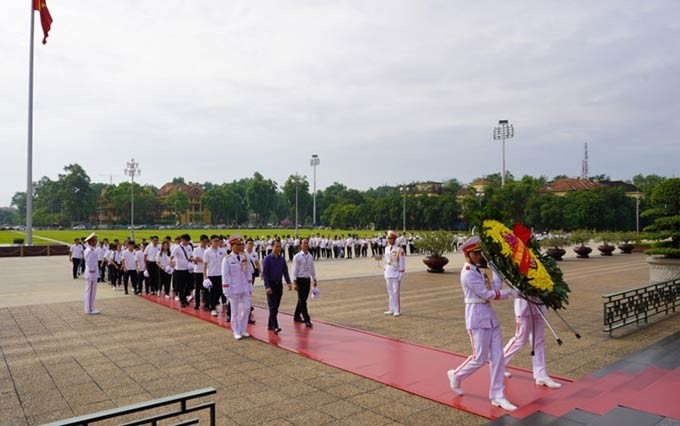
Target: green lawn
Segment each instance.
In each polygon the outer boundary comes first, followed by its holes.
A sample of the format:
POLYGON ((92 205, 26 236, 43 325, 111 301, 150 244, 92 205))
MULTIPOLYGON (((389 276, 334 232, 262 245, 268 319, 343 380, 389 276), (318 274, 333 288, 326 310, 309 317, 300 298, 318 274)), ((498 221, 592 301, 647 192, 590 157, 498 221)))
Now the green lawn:
MULTIPOLYGON (((295 229, 167 229, 163 230, 151 229, 144 229, 134 231, 136 241, 145 238, 149 240, 152 235, 158 235, 161 239, 167 236, 175 237, 187 232, 196 242, 202 234, 210 235, 214 234, 221 235, 231 235, 236 233, 253 238, 277 235, 281 236, 294 235, 295 229)), ((55 244, 54 240, 70 243, 76 238, 87 237, 93 230, 49 230, 51 231, 33 229, 33 244, 39 245, 44 244, 55 244)), ((305 236, 316 234, 334 236, 345 236, 349 233, 358 235, 362 237, 369 237, 378 233, 382 234, 386 231, 322 230, 298 229, 298 235, 305 236)), ((95 230, 100 240, 104 238, 124 240, 129 236, 129 230, 95 230)), ((26 238, 23 231, 6 231, 0 231, 0 244, 11 244, 15 238, 26 238)))

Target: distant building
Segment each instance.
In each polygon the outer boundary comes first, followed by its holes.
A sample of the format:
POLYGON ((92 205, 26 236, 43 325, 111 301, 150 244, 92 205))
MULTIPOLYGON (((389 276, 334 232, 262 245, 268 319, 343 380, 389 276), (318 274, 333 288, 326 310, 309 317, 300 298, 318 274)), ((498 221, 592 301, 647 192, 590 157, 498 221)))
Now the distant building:
MULTIPOLYGON (((164 200, 168 198, 173 192, 178 191, 186 193, 189 198, 189 208, 185 213, 180 213, 179 223, 190 223, 211 224, 211 215, 210 211, 202 206, 201 199, 204 192, 201 184, 189 182, 188 184, 182 183, 166 183, 157 191, 162 205, 164 200)), ((174 217, 173 213, 166 209, 161 212, 161 221, 170 217, 174 217)))
POLYGON ((562 178, 547 184, 540 189, 541 192, 545 192, 552 193, 559 196, 563 196, 572 191, 587 191, 594 190, 601 187, 610 187, 623 188, 626 195, 633 198, 641 197, 642 193, 632 184, 621 181, 613 181, 592 179, 570 178, 562 178))
POLYGON ((427 182, 420 182, 411 184, 409 189, 410 193, 417 195, 439 196, 442 192, 442 182, 425 181, 427 182))

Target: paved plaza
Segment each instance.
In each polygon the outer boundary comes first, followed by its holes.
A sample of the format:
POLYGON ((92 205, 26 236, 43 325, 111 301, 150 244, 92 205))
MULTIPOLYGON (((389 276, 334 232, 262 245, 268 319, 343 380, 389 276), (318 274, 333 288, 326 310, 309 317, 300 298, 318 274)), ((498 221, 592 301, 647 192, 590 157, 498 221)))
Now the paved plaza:
MULTIPOLYGON (((107 285, 100 285, 96 301, 102 315, 84 316, 82 300, 84 281, 70 279, 70 268, 65 257, 0 259, 0 425, 33 425, 211 386, 216 388, 218 424, 231 425, 271 424, 276 425, 364 424, 447 425, 484 425, 488 420, 372 381, 252 339, 235 341, 228 330, 149 302, 141 298, 112 291, 107 285)), ((406 278, 402 290, 402 317, 384 317, 387 299, 379 264, 371 258, 317 262, 321 298, 309 302, 312 319, 326 321, 462 354, 470 353, 469 340, 464 328, 462 293, 458 279, 463 256, 454 253, 445 274, 427 274, 419 256, 408 257, 406 278)), ((629 327, 615 333, 613 338, 602 332, 602 294, 643 285, 648 281, 648 270, 642 254, 576 259, 570 255, 560 265, 572 290, 569 309, 563 314, 584 337, 578 341, 553 314, 550 318, 565 344, 559 347, 553 339, 547 339, 549 373, 575 379, 599 369, 680 329, 680 315, 660 318, 645 328, 629 327)), ((507 341, 515 327, 511 301, 495 303, 507 341)), ((530 368, 529 349, 525 349, 512 361, 514 366, 530 368)), ((285 291, 281 310, 290 312, 294 309, 295 295, 285 291)), ((263 288, 259 285, 254 294, 255 304, 266 305, 263 288)))

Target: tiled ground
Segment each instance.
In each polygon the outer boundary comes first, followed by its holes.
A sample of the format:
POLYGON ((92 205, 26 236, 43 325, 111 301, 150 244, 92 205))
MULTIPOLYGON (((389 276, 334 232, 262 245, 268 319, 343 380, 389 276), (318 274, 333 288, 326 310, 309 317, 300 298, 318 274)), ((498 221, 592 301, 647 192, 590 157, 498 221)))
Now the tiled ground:
MULTIPOLYGON (((210 386, 217 387, 218 424, 428 424, 485 424, 483 419, 332 368, 254 340, 235 341, 226 330, 131 296, 113 298, 110 289, 101 285, 98 306, 104 313, 98 316, 83 316, 81 302, 51 302, 45 295, 76 284, 65 279, 64 262, 44 262, 39 273, 49 277, 60 276, 31 297, 42 304, 0 308, 0 425, 35 424, 210 386)), ((312 317, 466 354, 470 347, 464 330, 457 271, 460 267, 459 255, 454 255, 453 267, 443 275, 409 272, 402 293, 403 317, 397 318, 382 316, 386 300, 383 280, 372 272, 370 261, 340 261, 319 267, 322 289, 321 299, 310 302, 312 317), (342 270, 366 268, 365 278, 338 279, 342 270)), ((577 341, 554 317, 550 317, 566 343, 559 348, 552 339, 548 343, 549 366, 551 373, 576 378, 603 367, 680 329, 680 316, 675 315, 644 328, 618 332, 613 339, 601 331, 601 294, 642 284, 647 280, 647 270, 642 255, 616 256, 611 258, 569 259, 561 264, 573 292, 566 316, 584 337, 577 341)), ((22 281, 32 261, 0 259, 0 295, 8 282, 22 281)), ((504 337, 509 339, 513 324, 511 302, 496 305, 505 329, 504 337)), ((515 366, 531 366, 527 349, 514 359, 515 366)), ((282 310, 290 310, 294 302, 293 293, 285 293, 282 310)), ((409 258, 409 269, 414 272, 421 268, 415 258, 409 258)), ((255 300, 264 303, 261 287, 256 291, 255 300)), ((15 301, 17 292, 15 283, 12 292, 15 301)))

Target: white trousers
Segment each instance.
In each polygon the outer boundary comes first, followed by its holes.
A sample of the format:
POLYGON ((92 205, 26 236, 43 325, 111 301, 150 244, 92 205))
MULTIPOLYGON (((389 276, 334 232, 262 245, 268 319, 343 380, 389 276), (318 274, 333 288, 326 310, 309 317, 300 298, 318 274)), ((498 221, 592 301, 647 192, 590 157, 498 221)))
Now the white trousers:
POLYGON ((95 309, 95 299, 97 287, 97 279, 92 280, 88 279, 86 281, 84 303, 84 312, 87 313, 93 312, 95 309))
POLYGON ((504 356, 506 366, 519 350, 533 337, 534 356, 532 357, 533 371, 533 376, 535 380, 548 378, 545 357, 545 348, 544 331, 545 325, 541 317, 537 315, 523 315, 516 318, 516 329, 515 334, 506 345, 504 349, 504 356))
POLYGON ((474 329, 468 330, 473 351, 473 354, 454 370, 456 379, 462 381, 490 361, 489 369, 490 373, 490 385, 489 398, 494 399, 499 398, 504 396, 504 372, 505 366, 502 349, 502 340, 500 327, 490 328, 474 329))
POLYGON ((389 311, 395 313, 400 313, 400 281, 396 278, 386 278, 386 285, 388 296, 389 311))
POLYGON ((248 293, 241 293, 237 294, 230 294, 229 298, 231 306, 231 327, 234 334, 242 334, 247 331, 248 321, 251 304, 251 295, 248 293))

